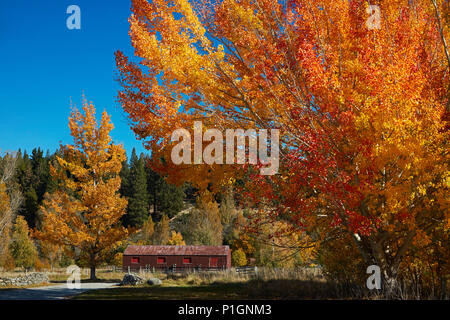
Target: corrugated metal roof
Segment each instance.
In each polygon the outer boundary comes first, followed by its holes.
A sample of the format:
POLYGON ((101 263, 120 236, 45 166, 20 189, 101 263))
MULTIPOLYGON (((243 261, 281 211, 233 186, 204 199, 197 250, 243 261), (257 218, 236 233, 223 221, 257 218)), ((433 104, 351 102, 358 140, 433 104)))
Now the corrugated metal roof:
POLYGON ((124 255, 228 255, 229 250, 229 246, 190 246, 158 245, 130 245, 125 249, 124 255))

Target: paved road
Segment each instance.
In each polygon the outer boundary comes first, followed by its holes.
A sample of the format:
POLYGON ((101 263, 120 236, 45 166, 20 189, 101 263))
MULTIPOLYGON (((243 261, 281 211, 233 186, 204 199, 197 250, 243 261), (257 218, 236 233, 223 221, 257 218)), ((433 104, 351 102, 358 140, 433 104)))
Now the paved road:
POLYGON ((55 300, 66 299, 86 291, 94 289, 102 289, 111 287, 118 284, 116 283, 82 283, 80 289, 69 289, 66 284, 62 284, 47 286, 31 288, 22 289, 0 290, 0 300, 55 300))

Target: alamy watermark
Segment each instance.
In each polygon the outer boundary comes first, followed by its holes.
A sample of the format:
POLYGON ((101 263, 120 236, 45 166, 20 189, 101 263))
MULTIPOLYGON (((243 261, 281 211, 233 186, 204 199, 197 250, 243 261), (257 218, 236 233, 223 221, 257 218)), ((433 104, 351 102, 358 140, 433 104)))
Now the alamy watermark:
POLYGON ((69 289, 80 289, 81 287, 81 281, 80 283, 81 276, 81 272, 80 268, 76 265, 71 265, 66 268, 66 274, 70 274, 66 282, 68 290, 69 289))
POLYGON ((75 5, 71 5, 67 7, 66 12, 66 13, 71 15, 66 19, 66 25, 69 30, 77 29, 81 29, 81 10, 79 6, 75 5))
POLYGON ((367 267, 366 273, 371 275, 367 278, 366 285, 369 290, 371 290, 375 289, 380 290, 381 288, 381 271, 379 266, 375 265, 371 265, 367 267))
POLYGON ((370 15, 369 17, 366 21, 366 26, 369 30, 380 29, 381 25, 381 11, 379 6, 377 5, 369 5, 366 10, 366 13, 370 15))
POLYGON ((279 164, 279 129, 270 129, 270 155, 268 155, 269 148, 268 141, 268 129, 256 129, 227 129, 225 132, 225 140, 221 131, 217 129, 208 129, 203 133, 201 121, 194 121, 194 140, 193 161, 192 158, 192 138, 190 132, 185 129, 177 129, 171 134, 172 141, 178 141, 178 144, 173 147, 171 154, 171 159, 173 163, 177 165, 184 164, 245 164, 247 149, 246 141, 248 138, 248 164, 256 165, 259 163, 263 165, 260 169, 260 175, 273 175, 278 172, 279 164), (211 142, 206 146, 203 151, 203 142, 211 142), (224 160, 224 142, 226 146, 225 161, 224 160))

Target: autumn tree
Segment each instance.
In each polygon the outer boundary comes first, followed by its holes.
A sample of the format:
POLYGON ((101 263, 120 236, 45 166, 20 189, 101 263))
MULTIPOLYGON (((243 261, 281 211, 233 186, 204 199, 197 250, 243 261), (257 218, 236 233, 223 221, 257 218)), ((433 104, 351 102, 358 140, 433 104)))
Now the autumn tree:
POLYGON ((0 240, 0 265, 3 266, 7 263, 8 257, 10 261, 11 259, 9 249, 10 238, 12 215, 10 208, 9 197, 6 191, 6 185, 2 180, 0 183, 0 240))
POLYGON ((186 245, 185 241, 184 241, 182 236, 180 232, 172 231, 171 230, 171 235, 167 243, 169 245, 186 245))
POLYGON ((51 175, 60 179, 62 183, 50 199, 45 200, 42 208, 43 218, 41 229, 35 232, 38 238, 58 244, 80 249, 82 258, 86 259, 91 270, 90 279, 96 279, 95 269, 127 236, 127 230, 120 225, 120 219, 125 213, 127 201, 118 194, 121 182, 119 175, 121 165, 125 158, 125 153, 123 147, 112 142, 110 135, 113 125, 108 114, 103 112, 100 124, 96 123, 94 106, 83 99, 83 113, 74 108, 69 119, 69 127, 75 143, 62 147, 64 157, 57 157, 57 166, 51 166, 51 175))
POLYGON ((120 52, 115 54, 122 88, 118 98, 129 118, 133 129, 156 159, 163 159, 153 166, 171 182, 188 181, 200 190, 210 189, 216 192, 231 179, 239 179, 250 171, 250 178, 240 193, 259 210, 254 216, 252 230, 258 230, 259 217, 284 223, 308 235, 314 233, 319 244, 339 237, 339 241, 352 241, 364 266, 376 264, 381 267, 387 290, 392 291, 400 274, 407 272, 403 263, 414 250, 431 242, 449 251, 437 241, 442 230, 447 233, 450 223, 448 194, 448 123, 450 64, 449 54, 448 1, 373 1, 379 10, 369 7, 369 2, 321 0, 317 1, 226 0, 212 3, 204 1, 133 0, 130 32, 132 44, 141 61, 137 64, 120 52), (176 165, 170 161, 170 153, 175 142, 171 141, 171 133, 176 127, 192 130, 194 122, 201 120, 204 128, 280 129, 280 168, 277 175, 262 176, 250 165, 176 165))
POLYGON ((18 186, 15 181, 19 156, 16 154, 6 154, 0 158, 0 265, 7 269, 14 269, 14 262, 10 250, 11 234, 14 220, 23 200, 22 194, 18 186))
POLYGON ((169 223, 170 219, 165 215, 163 215, 160 221, 156 224, 153 235, 153 244, 158 245, 166 245, 170 238, 170 227, 169 223))
POLYGON ((191 245, 222 245, 223 240, 222 237, 223 227, 221 223, 221 218, 218 204, 215 200, 210 192, 205 191, 198 196, 196 206, 188 213, 184 214, 179 217, 175 218, 174 228, 182 234, 185 241, 191 245))
POLYGON ((64 246, 47 241, 38 241, 38 249, 41 260, 52 269, 55 267, 64 266, 61 263, 64 257, 64 246))
POLYGON ((245 266, 247 265, 247 261, 245 253, 243 250, 239 248, 240 249, 234 250, 233 251, 231 257, 232 261, 232 265, 238 267, 245 266))
POLYGON ((137 232, 135 236, 131 236, 132 240, 133 238, 137 244, 144 245, 151 245, 153 242, 153 238, 155 230, 155 225, 151 216, 149 216, 142 226, 137 232))
POLYGON ((13 258, 14 258, 14 262, 17 267, 21 267, 27 270, 33 267, 36 261, 37 257, 37 250, 34 243, 30 237, 30 231, 26 221, 23 216, 17 216, 14 226, 10 247, 10 251, 13 258))
POLYGON ((230 242, 233 236, 234 224, 238 214, 238 210, 236 209, 235 205, 233 189, 229 186, 221 195, 221 200, 219 210, 221 221, 223 228, 223 234, 224 244, 230 242))

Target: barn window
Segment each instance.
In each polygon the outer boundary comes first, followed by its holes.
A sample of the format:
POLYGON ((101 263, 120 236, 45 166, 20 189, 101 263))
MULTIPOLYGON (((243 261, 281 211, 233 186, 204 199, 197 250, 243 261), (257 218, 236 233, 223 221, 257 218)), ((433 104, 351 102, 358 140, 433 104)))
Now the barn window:
POLYGON ((166 258, 164 257, 158 257, 157 260, 157 264, 165 264, 166 262, 166 258))
POLYGON ((139 257, 132 257, 131 259, 131 263, 139 263, 140 261, 139 257))
POLYGON ((183 260, 183 264, 192 264, 192 258, 190 257, 184 257, 183 260))

